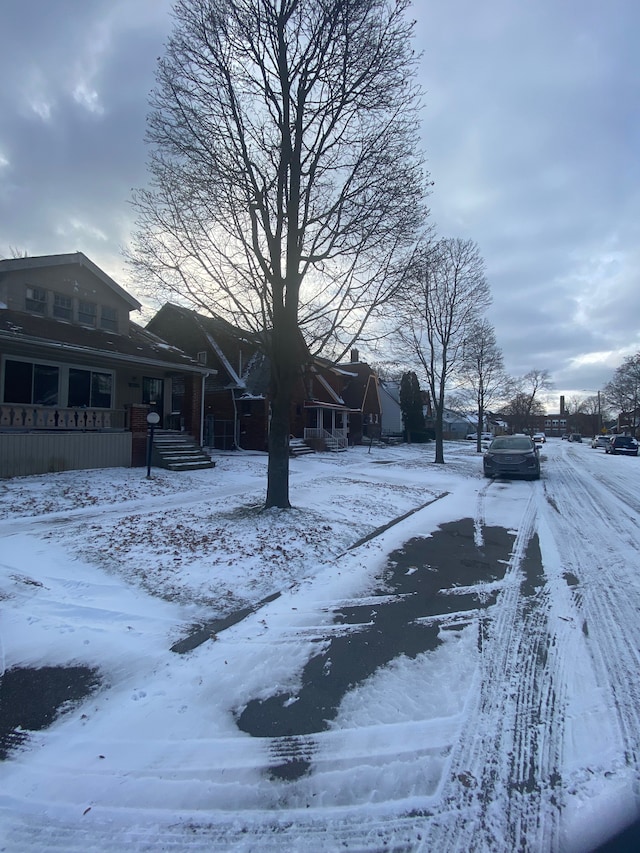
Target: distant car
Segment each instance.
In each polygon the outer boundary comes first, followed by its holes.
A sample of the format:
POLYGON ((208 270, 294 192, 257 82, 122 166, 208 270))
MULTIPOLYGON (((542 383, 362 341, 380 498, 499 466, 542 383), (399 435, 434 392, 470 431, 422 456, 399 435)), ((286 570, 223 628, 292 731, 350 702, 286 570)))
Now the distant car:
POLYGON ((596 449, 599 447, 605 447, 609 444, 610 436, 604 435, 597 435, 599 436, 594 436, 591 442, 591 448, 596 449))
POLYGON ((494 438, 485 453, 483 459, 483 468, 485 477, 508 476, 521 476, 532 480, 540 478, 540 461, 536 446, 530 436, 520 435, 502 436, 494 438))
MULTIPOLYGON (((486 432, 481 432, 481 441, 485 442, 486 441, 491 441, 493 438, 493 434, 486 432)), ((477 438, 477 433, 473 433, 467 434, 466 439, 475 441, 477 438)))
POLYGON ((546 437, 544 433, 540 432, 539 433, 535 433, 532 437, 533 441, 537 444, 542 444, 546 442, 546 437))
POLYGON ((575 434, 575 433, 569 435, 569 441, 574 442, 582 443, 582 438, 581 434, 575 434))
POLYGON ((619 435, 615 435, 610 437, 608 444, 604 447, 607 454, 618 455, 638 456, 638 443, 636 439, 631 436, 619 435))
POLYGON ((562 440, 568 440, 570 439, 570 435, 567 433, 566 433, 561 436, 562 440))

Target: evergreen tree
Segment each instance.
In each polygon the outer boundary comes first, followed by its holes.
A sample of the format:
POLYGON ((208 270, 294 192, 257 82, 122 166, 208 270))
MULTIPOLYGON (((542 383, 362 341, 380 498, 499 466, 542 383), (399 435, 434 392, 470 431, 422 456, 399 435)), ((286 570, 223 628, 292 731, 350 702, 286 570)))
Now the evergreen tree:
POLYGON ((411 442, 412 438, 417 439, 424 439, 425 429, 422 396, 416 372, 410 371, 402 375, 400 387, 400 403, 403 423, 407 441, 411 442))

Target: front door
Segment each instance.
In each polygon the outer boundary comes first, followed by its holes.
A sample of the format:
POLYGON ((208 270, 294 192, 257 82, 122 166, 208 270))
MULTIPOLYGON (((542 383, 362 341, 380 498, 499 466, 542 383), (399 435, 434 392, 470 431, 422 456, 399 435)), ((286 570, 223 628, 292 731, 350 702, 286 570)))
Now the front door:
POLYGON ((161 418, 159 426, 162 427, 163 423, 164 407, 164 380, 150 377, 143 377, 142 396, 142 402, 148 405, 152 405, 161 418))

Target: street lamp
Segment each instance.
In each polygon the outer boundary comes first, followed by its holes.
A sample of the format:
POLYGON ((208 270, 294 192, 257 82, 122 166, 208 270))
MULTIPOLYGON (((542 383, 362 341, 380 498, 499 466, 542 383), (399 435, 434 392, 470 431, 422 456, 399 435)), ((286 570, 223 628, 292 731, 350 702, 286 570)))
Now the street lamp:
POLYGON ((146 419, 148 424, 147 451, 147 473, 146 477, 150 479, 151 473, 151 462, 153 439, 154 428, 160 422, 160 417, 158 413, 154 411, 150 411, 148 414, 146 419))

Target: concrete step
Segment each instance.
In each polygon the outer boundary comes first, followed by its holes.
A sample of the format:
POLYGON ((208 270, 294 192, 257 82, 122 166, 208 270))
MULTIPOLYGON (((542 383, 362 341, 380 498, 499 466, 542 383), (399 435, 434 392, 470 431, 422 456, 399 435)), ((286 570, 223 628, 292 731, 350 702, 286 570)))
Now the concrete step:
POLYGON ((299 439, 291 438, 289 442, 289 449, 290 455, 296 457, 311 454, 315 452, 303 439, 299 439))
POLYGON ((154 436, 153 449, 154 465, 170 470, 198 470, 215 467, 215 463, 210 458, 190 435, 182 433, 176 433, 157 432, 154 436))
POLYGON ((191 470, 200 470, 209 469, 215 467, 215 463, 210 460, 204 461, 180 462, 175 462, 167 463, 164 467, 168 470, 178 471, 191 470))

